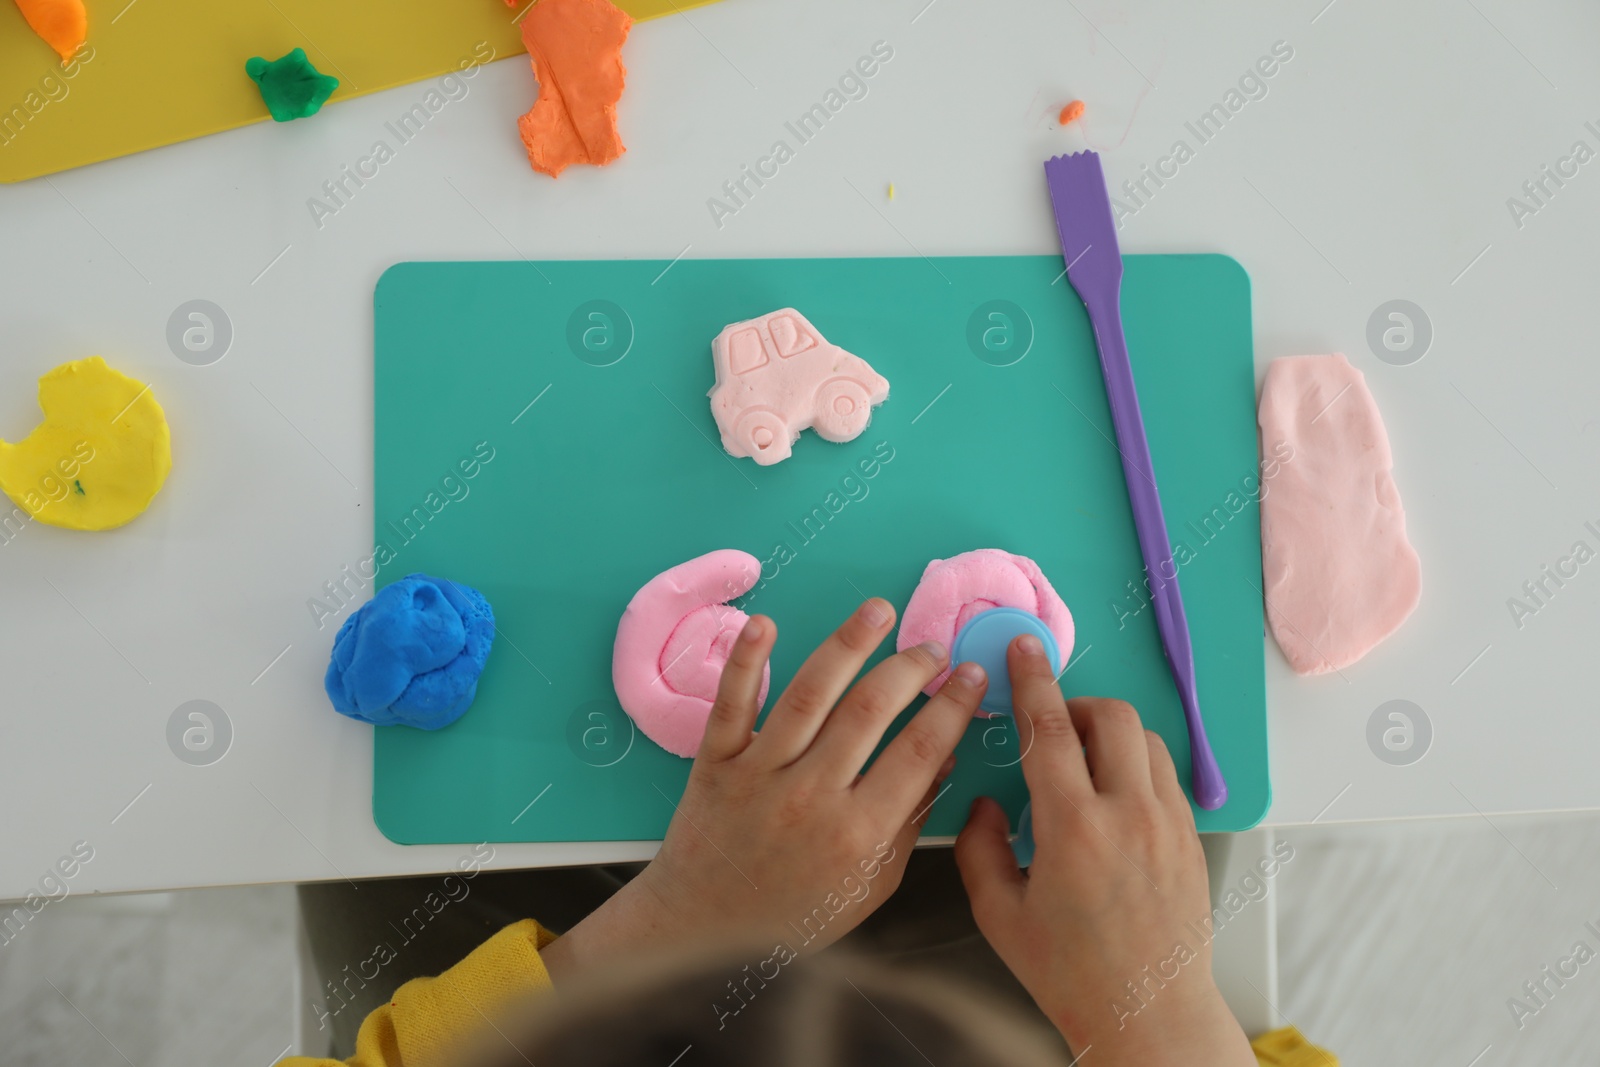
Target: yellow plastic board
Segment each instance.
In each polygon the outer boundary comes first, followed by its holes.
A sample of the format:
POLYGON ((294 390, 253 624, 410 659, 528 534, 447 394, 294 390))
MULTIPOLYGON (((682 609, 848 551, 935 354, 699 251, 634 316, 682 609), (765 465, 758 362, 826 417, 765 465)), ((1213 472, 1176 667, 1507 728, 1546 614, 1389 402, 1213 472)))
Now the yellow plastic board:
MULTIPOLYGON (((0 182, 15 182, 270 119, 256 87, 243 71, 246 60, 255 54, 271 59, 301 46, 318 69, 341 79, 331 103, 523 53, 517 20, 528 5, 509 8, 500 0, 239 0, 87 0, 90 33, 83 49, 67 64, 30 29, 12 0, 0 0, 0 182)), ((638 21, 714 1, 710 0, 615 0, 638 21)))

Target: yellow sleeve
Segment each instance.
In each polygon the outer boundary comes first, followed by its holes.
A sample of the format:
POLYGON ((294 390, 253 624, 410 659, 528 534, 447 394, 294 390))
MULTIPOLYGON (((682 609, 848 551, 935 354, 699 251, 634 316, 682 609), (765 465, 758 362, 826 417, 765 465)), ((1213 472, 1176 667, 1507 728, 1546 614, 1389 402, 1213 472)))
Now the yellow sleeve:
POLYGON ((1289 1026, 1259 1035, 1251 1041, 1251 1048, 1255 1052, 1259 1067, 1339 1067, 1339 1061, 1331 1052, 1313 1045, 1294 1026, 1289 1026))
MULTIPOLYGON (((360 1026, 354 1057, 342 1062, 349 1067, 395 1067, 446 1062, 460 1041, 511 1000, 552 986, 539 952, 557 937, 529 918, 503 928, 459 962, 436 977, 420 977, 402 984, 388 1004, 371 1012, 360 1026)), ((283 1059, 278 1067, 338 1067, 341 1061, 304 1057, 283 1059)))

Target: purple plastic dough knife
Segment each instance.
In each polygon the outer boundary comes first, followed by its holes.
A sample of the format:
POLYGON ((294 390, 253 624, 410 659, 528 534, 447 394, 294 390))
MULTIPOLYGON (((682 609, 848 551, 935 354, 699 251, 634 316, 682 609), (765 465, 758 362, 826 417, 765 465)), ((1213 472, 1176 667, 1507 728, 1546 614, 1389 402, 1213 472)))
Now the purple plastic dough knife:
POLYGON ((1212 811, 1225 804, 1228 789, 1207 737, 1198 701, 1192 646, 1134 382, 1120 313, 1120 291, 1123 269, 1110 202, 1098 153, 1087 151, 1047 159, 1044 167, 1069 280, 1084 304, 1094 333, 1137 533, 1163 646, 1181 701, 1191 742, 1192 788, 1197 805, 1212 811))

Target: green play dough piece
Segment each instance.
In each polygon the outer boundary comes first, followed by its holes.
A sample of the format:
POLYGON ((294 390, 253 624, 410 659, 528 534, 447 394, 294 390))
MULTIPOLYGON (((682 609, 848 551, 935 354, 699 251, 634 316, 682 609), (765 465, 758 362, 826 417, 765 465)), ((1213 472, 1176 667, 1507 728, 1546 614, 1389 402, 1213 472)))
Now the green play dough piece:
POLYGON ((258 57, 249 58, 245 66, 246 74, 257 83, 263 99, 274 121, 284 122, 314 115, 338 87, 338 78, 319 73, 307 58, 303 49, 297 47, 281 58, 271 61, 258 57))

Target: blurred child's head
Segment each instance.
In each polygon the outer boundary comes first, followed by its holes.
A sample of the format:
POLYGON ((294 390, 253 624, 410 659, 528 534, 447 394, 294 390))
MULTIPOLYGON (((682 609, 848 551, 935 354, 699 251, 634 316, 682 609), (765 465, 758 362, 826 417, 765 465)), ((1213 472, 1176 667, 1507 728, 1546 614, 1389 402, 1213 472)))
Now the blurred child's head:
POLYGON ((926 975, 887 969, 844 953, 802 957, 773 968, 771 951, 714 953, 654 959, 605 975, 583 976, 513 1013, 474 1044, 473 1067, 635 1067, 676 1063, 678 1067, 810 1067, 887 1067, 935 1063, 940 1067, 1038 1067, 1068 1063, 1065 1046, 1054 1033, 979 994, 926 975))

